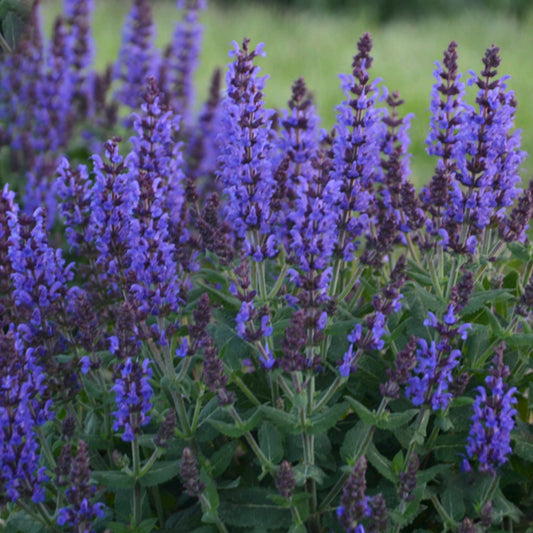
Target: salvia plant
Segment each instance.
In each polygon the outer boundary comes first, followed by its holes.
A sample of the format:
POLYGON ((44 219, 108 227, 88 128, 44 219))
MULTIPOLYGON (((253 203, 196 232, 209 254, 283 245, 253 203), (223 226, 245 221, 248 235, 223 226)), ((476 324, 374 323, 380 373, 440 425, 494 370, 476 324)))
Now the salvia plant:
POLYGON ((41 33, 38 1, 20 16, 4 1, 0 89, 0 422, 0 518, 4 532, 258 532, 326 533, 531 531, 533 496, 533 363, 533 250, 527 237, 533 210, 533 188, 522 182, 518 171, 525 157, 514 122, 517 103, 506 76, 500 76, 500 49, 490 45, 478 66, 464 77, 458 70, 458 45, 451 41, 435 69, 426 146, 435 170, 418 192, 410 181, 409 116, 402 111, 403 98, 374 78, 371 35, 360 37, 349 73, 341 75, 342 97, 332 131, 323 130, 303 78, 295 81, 285 110, 268 109, 264 96, 267 80, 257 64, 264 46, 233 42, 228 69, 215 72, 204 95, 192 83, 201 44, 201 0, 178 1, 178 20, 170 42, 162 51, 155 46, 150 0, 133 0, 117 61, 103 73, 93 70, 92 0, 65 0, 64 13, 56 20, 49 40, 41 33))

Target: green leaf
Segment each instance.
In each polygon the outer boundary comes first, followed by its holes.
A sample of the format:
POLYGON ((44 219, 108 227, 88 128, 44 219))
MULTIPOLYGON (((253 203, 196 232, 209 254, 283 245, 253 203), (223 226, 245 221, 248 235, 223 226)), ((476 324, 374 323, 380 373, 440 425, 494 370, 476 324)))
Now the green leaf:
POLYGON ((292 525, 288 532, 289 533, 307 533, 307 528, 302 524, 295 524, 293 525, 292 525))
POLYGON ((379 452, 372 442, 367 449, 366 456, 368 460, 381 475, 385 478, 394 483, 397 483, 397 478, 393 471, 392 462, 385 457, 379 452))
POLYGON ((513 333, 513 334, 505 338, 505 342, 508 347, 533 346, 533 333, 521 334, 513 333))
POLYGON ((512 294, 506 289, 490 289, 488 290, 478 291, 473 293, 470 297, 467 304, 461 312, 461 315, 465 316, 476 312, 486 304, 491 304, 508 301, 513 298, 512 294))
POLYGON ((259 446, 269 461, 275 464, 281 461, 283 457, 283 450, 282 439, 276 427, 271 423, 265 420, 258 431, 259 446))
POLYGON ((513 451, 513 454, 529 462, 533 462, 533 443, 530 439, 524 437, 518 433, 515 435, 514 442, 512 447, 513 451))
POLYGON ((114 489, 127 489, 132 488, 135 484, 134 478, 124 472, 118 471, 93 471, 91 475, 92 479, 98 483, 103 485, 107 488, 114 489))
POLYGON ((432 286, 432 280, 430 276, 427 271, 421 268, 413 261, 409 259, 408 264, 408 272, 409 278, 416 280, 424 286, 432 286))
POLYGON ((112 521, 114 522, 106 522, 106 527, 107 527, 112 531, 115 533, 132 533, 132 531, 131 527, 127 524, 125 524, 120 522, 116 522, 112 521))
POLYGON ((357 454, 363 442, 368 430, 369 426, 360 420, 356 425, 347 432, 340 450, 340 456, 344 463, 353 464, 354 458, 357 454))
POLYGON ((9 45, 12 50, 16 47, 18 41, 23 34, 25 29, 25 25, 22 19, 13 11, 9 11, 2 21, 2 32, 4 37, 6 41, 9 45))
POLYGON ((369 425, 377 425, 378 421, 377 415, 355 399, 355 398, 349 396, 345 396, 345 398, 349 403, 354 410, 362 421, 369 425))
POLYGON ((227 292, 229 291, 220 290, 204 282, 200 279, 196 279, 196 284, 202 287, 209 295, 212 301, 222 304, 228 309, 235 311, 239 310, 241 306, 240 300, 227 292))
POLYGON ((203 493, 206 498, 209 505, 206 505, 202 500, 202 507, 203 513, 202 518, 202 522, 207 523, 215 523, 217 520, 219 504, 219 497, 216 485, 212 477, 208 475, 206 471, 203 468, 200 472, 200 481, 204 484, 205 488, 203 493))
POLYGON ((140 484, 145 487, 152 487, 163 483, 177 476, 180 468, 180 461, 176 460, 171 461, 164 461, 156 462, 144 476, 139 479, 140 484))
POLYGON ((494 513, 494 517, 497 521, 501 521, 502 517, 509 517, 516 522, 519 522, 523 514, 521 510, 504 496, 500 489, 498 488, 493 498, 494 513))
POLYGON ((502 327, 500 320, 493 312, 492 310, 487 307, 485 309, 485 313, 487 317, 490 326, 490 330, 491 334, 496 336, 499 338, 505 338, 507 337, 506 333, 502 327))
POLYGON ((530 260, 530 254, 527 247, 524 244, 516 242, 511 242, 507 244, 507 247, 510 251, 514 257, 519 258, 520 262, 525 263, 530 260))
POLYGON ((378 428, 388 430, 397 428, 405 425, 409 423, 418 413, 420 409, 409 409, 405 411, 398 413, 385 413, 383 417, 378 420, 377 425, 378 428))
POLYGON ((289 511, 278 506, 270 501, 269 495, 274 494, 272 490, 256 487, 248 487, 228 493, 227 498, 221 500, 219 510, 219 515, 229 531, 237 531, 237 528, 257 528, 262 531, 267 531, 270 529, 286 529, 287 525, 291 523, 291 515, 289 511))
POLYGON ((234 456, 235 451, 238 445, 238 441, 232 441, 225 444, 219 449, 214 452, 210 459, 210 472, 213 477, 216 478, 224 473, 230 464, 234 456))
POLYGON ((9 517, 4 526, 3 531, 17 533, 45 533, 45 527, 38 521, 30 515, 29 515, 24 512, 18 512, 9 515, 9 517))
POLYGON ((136 527, 133 530, 134 533, 152 533, 155 529, 156 523, 157 525, 158 519, 156 518, 153 518, 144 520, 136 527))
POLYGON ((424 470, 419 470, 417 473, 417 480, 419 484, 426 483, 433 480, 439 475, 449 471, 450 467, 448 464, 439 464, 424 470))
POLYGON ((401 451, 397 452, 392 461, 391 465, 394 473, 397 474, 402 470, 404 461, 404 455, 402 450, 399 450, 401 451))
POLYGON ((446 512, 453 520, 458 521, 464 516, 465 510, 464 500, 465 496, 460 484, 455 484, 454 486, 445 490, 441 498, 441 503, 446 512))
POLYGON ((295 415, 267 405, 264 405, 260 408, 265 415, 283 434, 292 433, 298 433, 302 431, 298 418, 295 415))
POLYGON ((311 416, 309 421, 310 423, 306 431, 309 434, 319 434, 327 432, 332 427, 340 420, 342 419, 349 409, 349 405, 347 402, 343 402, 333 405, 332 407, 311 416))
POLYGON ((325 481, 326 475, 323 470, 316 465, 305 464, 301 463, 294 467, 294 471, 296 479, 296 485, 299 486, 303 485, 308 479, 313 479, 320 485, 325 481))
MULTIPOLYGON (((172 514, 165 523, 164 531, 168 532, 175 531, 183 531, 192 532, 199 523, 201 519, 201 508, 198 502, 195 504, 180 510, 172 514)), ((201 526, 205 528, 209 528, 212 526, 201 526)))
POLYGON ((239 438, 245 433, 254 429, 261 419, 261 410, 257 409, 252 416, 241 424, 235 423, 230 423, 214 419, 209 419, 208 421, 216 430, 225 435, 232 438, 239 438))

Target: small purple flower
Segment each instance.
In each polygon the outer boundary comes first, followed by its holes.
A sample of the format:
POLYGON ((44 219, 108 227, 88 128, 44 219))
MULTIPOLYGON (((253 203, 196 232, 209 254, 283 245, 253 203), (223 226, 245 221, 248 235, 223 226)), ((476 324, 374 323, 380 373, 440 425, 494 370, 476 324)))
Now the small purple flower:
POLYGON ((80 359, 80 363, 81 369, 82 374, 86 374, 90 371, 92 364, 90 358, 87 356, 85 356, 80 359))

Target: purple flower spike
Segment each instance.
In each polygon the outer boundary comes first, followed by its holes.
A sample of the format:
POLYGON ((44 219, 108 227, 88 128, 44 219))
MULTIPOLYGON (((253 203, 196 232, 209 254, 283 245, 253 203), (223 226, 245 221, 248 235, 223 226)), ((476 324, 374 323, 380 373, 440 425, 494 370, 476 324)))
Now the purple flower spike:
POLYGON ((154 28, 150 0, 135 0, 123 28, 122 44, 117 61, 114 68, 113 78, 122 82, 116 94, 118 100, 133 109, 138 109, 141 103, 141 94, 147 78, 156 74, 159 59, 153 43, 154 37, 154 28))
POLYGON ((60 526, 67 525, 73 528, 73 530, 93 533, 95 530, 90 527, 96 518, 103 518, 105 513, 104 506, 102 503, 92 503, 91 501, 97 488, 89 482, 91 476, 88 446, 80 440, 76 456, 70 460, 70 479, 71 485, 65 492, 66 500, 68 507, 61 508, 58 513, 57 522, 60 526))
POLYGON ((221 152, 218 176, 228 197, 226 208, 226 217, 233 222, 234 232, 237 237, 244 240, 244 248, 249 256, 256 256, 257 260, 262 261, 266 255, 270 257, 277 253, 277 247, 270 242, 267 250, 267 239, 275 234, 271 212, 271 203, 275 185, 271 161, 275 159, 271 142, 272 131, 271 122, 272 113, 265 110, 263 99, 264 77, 258 77, 259 68, 253 64, 254 58, 263 54, 261 43, 255 50, 249 51, 249 40, 245 39, 241 48, 234 42, 234 50, 229 54, 236 59, 229 64, 227 78, 228 93, 223 103, 222 127, 218 140, 221 152))
POLYGON ((485 378, 485 386, 479 386, 473 409, 472 423, 467 441, 466 451, 469 458, 476 461, 479 465, 479 470, 495 474, 497 468, 504 464, 512 450, 510 445, 511 439, 511 432, 515 424, 516 409, 512 406, 518 402, 515 396, 517 391, 515 387, 509 388, 505 381, 510 373, 509 368, 503 364, 503 353, 506 345, 502 343, 497 349, 490 371, 490 375, 485 378))
POLYGON ((134 440, 141 431, 141 427, 147 424, 150 420, 152 389, 149 381, 152 376, 152 371, 149 367, 150 362, 147 358, 141 364, 129 358, 117 367, 118 376, 112 389, 115 393, 117 409, 113 414, 115 418, 113 426, 114 432, 124 428, 122 440, 127 441, 134 440))
POLYGON ((336 193, 335 201, 338 205, 340 241, 338 245, 338 252, 345 261, 353 260, 353 254, 359 243, 358 239, 366 232, 369 226, 375 201, 374 182, 383 180, 380 155, 380 150, 385 142, 386 127, 382 120, 382 112, 375 107, 378 95, 377 82, 370 82, 369 70, 373 60, 369 54, 372 47, 371 36, 366 32, 358 42, 358 53, 354 58, 352 75, 341 75, 343 91, 347 98, 338 108, 336 131, 333 147, 333 162, 332 175, 334 183, 329 190, 336 193))
POLYGON ((192 113, 194 105, 194 92, 193 79, 197 66, 200 52, 202 37, 202 27, 198 21, 198 14, 200 10, 205 9, 205 2, 197 0, 184 0, 177 3, 178 8, 184 10, 182 21, 176 24, 171 42, 167 48, 161 61, 160 76, 162 90, 166 95, 166 104, 181 118, 181 127, 186 131, 191 130, 192 122, 192 113))

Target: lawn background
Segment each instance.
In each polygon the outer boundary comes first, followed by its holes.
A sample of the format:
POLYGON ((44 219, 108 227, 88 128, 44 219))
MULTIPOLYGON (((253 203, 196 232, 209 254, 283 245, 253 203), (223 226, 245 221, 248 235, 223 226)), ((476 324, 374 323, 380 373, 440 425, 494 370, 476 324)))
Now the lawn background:
MULTIPOLYGON (((334 107, 344 98, 339 87, 338 73, 349 72, 357 41, 364 31, 371 31, 374 40, 372 73, 374 77, 380 77, 389 90, 399 90, 405 101, 404 111, 414 113, 416 117, 412 125, 413 181, 419 186, 431 178, 434 162, 425 155, 424 140, 429 120, 429 103, 435 60, 441 60, 443 51, 452 39, 458 42, 460 70, 466 74, 471 69, 479 71, 484 50, 493 43, 501 48, 502 62, 499 73, 511 75, 510 86, 516 92, 518 107, 516 124, 522 131, 524 149, 533 155, 533 9, 520 19, 496 11, 455 9, 446 14, 422 16, 415 18, 398 18, 386 23, 380 23, 373 17, 360 11, 327 13, 266 6, 251 0, 232 7, 211 2, 207 11, 201 14, 204 30, 204 41, 200 67, 197 74, 198 103, 206 97, 210 75, 217 66, 226 67, 232 40, 242 41, 243 37, 249 37, 253 45, 261 41, 265 43, 266 57, 258 61, 263 73, 270 76, 265 90, 268 107, 284 107, 290 95, 290 88, 296 77, 303 76, 313 93, 324 127, 331 127, 335 117, 334 107)), ((94 21, 97 67, 101 69, 116 56, 120 43, 123 22, 131 4, 130 0, 97 0, 94 21)), ((157 0, 152 5, 157 27, 157 44, 161 46, 169 41, 175 22, 181 17, 174 0, 157 0)), ((49 32, 54 15, 61 11, 61 0, 43 0, 43 11, 46 27, 49 32)), ((528 182, 533 171, 533 161, 529 157, 524 166, 523 176, 528 182)))

